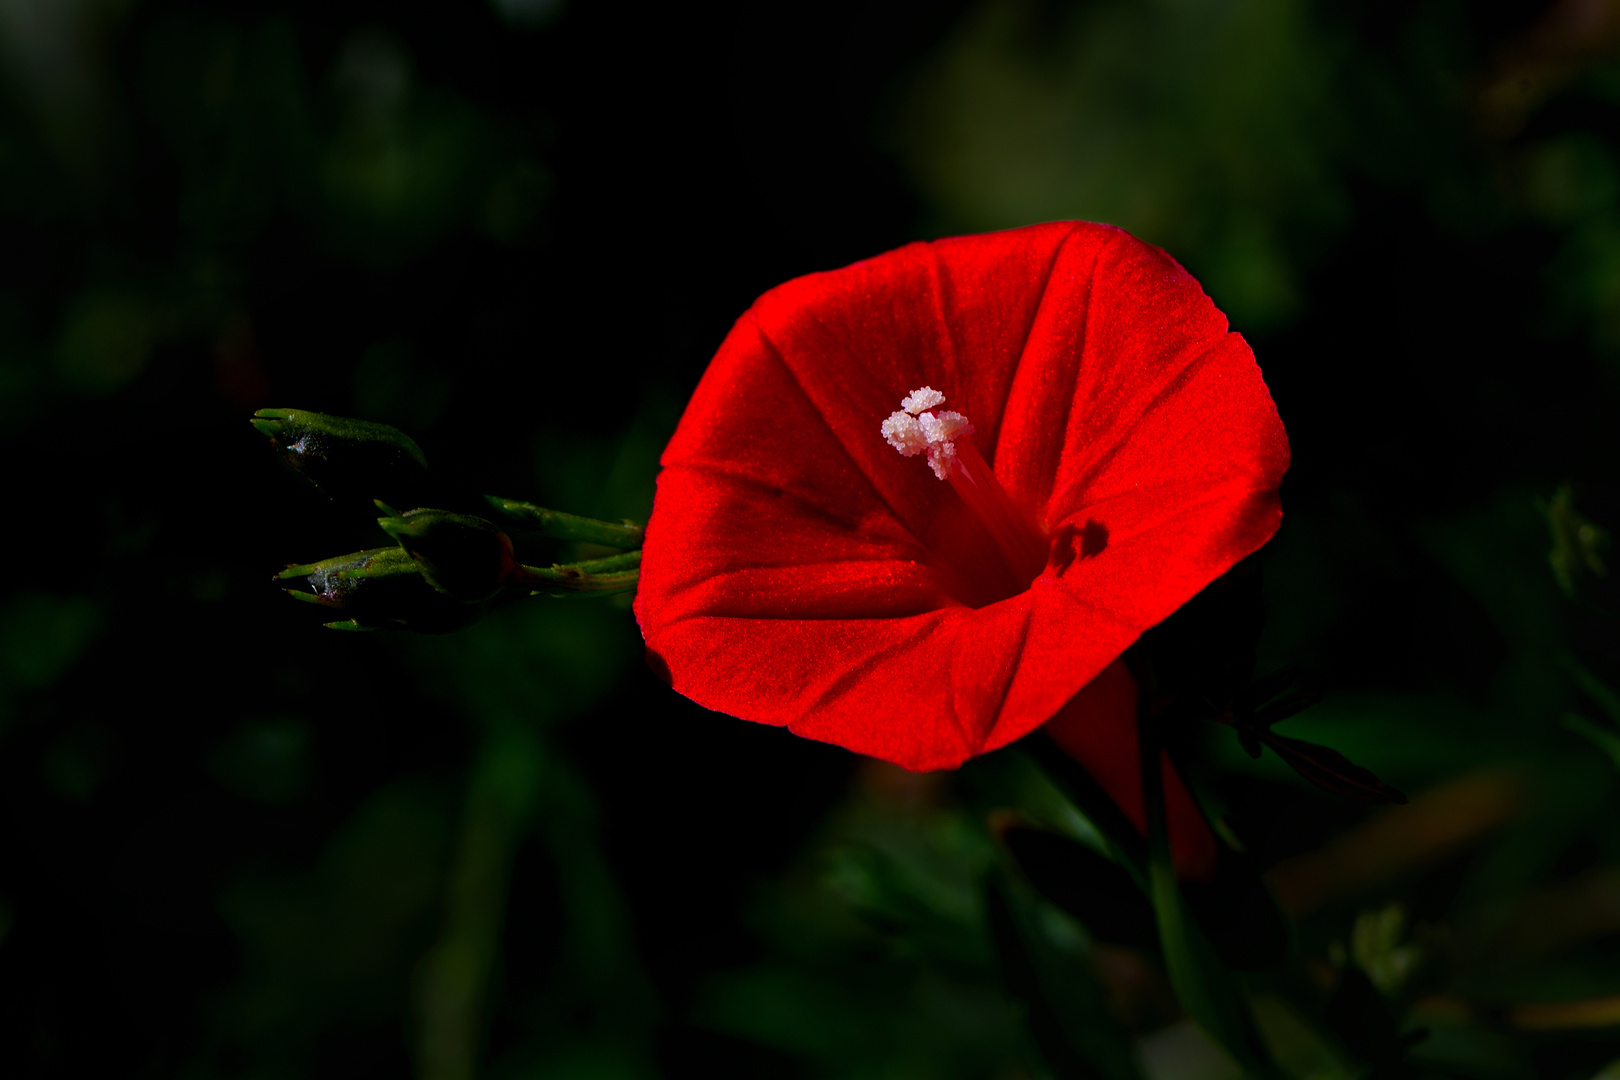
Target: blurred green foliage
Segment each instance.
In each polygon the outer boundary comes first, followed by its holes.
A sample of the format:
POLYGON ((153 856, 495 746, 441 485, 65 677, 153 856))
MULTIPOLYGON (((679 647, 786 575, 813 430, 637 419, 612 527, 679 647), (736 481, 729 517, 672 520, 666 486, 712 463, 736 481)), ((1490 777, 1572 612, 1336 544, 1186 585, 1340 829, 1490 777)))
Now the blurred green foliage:
POLYGON ((689 705, 645 673, 626 605, 534 602, 443 639, 328 634, 268 580, 283 564, 378 545, 373 518, 286 478, 245 421, 256 407, 290 404, 404 427, 440 466, 481 489, 605 518, 646 516, 661 443, 729 322, 765 287, 923 237, 1072 216, 1118 223, 1183 260, 1255 347, 1295 446, 1283 530, 1267 550, 1262 671, 1296 664, 1327 699, 1280 729, 1334 747, 1414 796, 1409 807, 1370 811, 1311 789, 1271 753, 1252 762, 1224 728, 1194 734, 1196 787, 1296 922, 1292 959, 1243 981, 1271 1055, 1290 1077, 1599 1077, 1620 1061, 1619 607, 1607 549, 1620 501, 1620 11, 1611 3, 965 0, 736 8, 503 1, 418 11, 385 4, 17 1, 0 7, 0 448, 8 462, 12 585, 0 599, 0 1062, 4 1075, 549 1077, 1224 1077, 1236 1067, 1180 1013, 1154 940, 1119 941, 1042 897, 996 832, 1011 819, 1103 850, 1100 833, 1014 756, 991 757, 954 776, 908 776, 689 705))

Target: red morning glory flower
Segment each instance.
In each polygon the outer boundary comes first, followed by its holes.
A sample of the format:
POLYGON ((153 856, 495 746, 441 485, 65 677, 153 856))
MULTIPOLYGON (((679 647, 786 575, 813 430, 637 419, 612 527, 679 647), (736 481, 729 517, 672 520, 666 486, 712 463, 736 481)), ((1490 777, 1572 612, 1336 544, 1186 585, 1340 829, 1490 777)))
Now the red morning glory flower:
MULTIPOLYGON (((1118 657, 1143 633, 1272 536, 1281 520, 1277 490, 1289 460, 1288 441, 1250 349, 1187 273, 1166 254, 1110 226, 1059 223, 908 246, 833 272, 807 275, 766 292, 737 322, 705 373, 666 451, 645 543, 636 610, 652 663, 680 693, 705 706, 919 770, 949 768, 1046 726, 1140 825, 1143 816, 1135 742, 1135 685, 1118 657)), ((1174 772, 1168 772, 1172 842, 1184 871, 1213 862, 1213 842, 1174 772)))

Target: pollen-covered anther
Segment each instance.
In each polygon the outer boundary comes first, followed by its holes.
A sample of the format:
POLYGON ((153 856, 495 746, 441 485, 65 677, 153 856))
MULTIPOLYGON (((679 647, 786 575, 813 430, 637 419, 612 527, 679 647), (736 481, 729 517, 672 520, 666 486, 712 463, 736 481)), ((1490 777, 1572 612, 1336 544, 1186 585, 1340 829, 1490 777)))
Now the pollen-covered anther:
POLYGON ((927 438, 916 418, 903 411, 897 411, 889 416, 882 424, 881 431, 887 442, 903 456, 910 457, 921 453, 927 449, 927 438))
POLYGON ((945 394, 928 386, 923 386, 902 399, 901 406, 909 415, 916 416, 945 402, 945 394))
POLYGON ((925 385, 901 400, 902 410, 893 413, 882 423, 881 432, 892 447, 904 456, 909 457, 926 452, 929 465, 939 480, 948 480, 957 457, 955 439, 973 433, 973 425, 963 414, 947 410, 936 412, 926 411, 944 403, 945 395, 925 385))

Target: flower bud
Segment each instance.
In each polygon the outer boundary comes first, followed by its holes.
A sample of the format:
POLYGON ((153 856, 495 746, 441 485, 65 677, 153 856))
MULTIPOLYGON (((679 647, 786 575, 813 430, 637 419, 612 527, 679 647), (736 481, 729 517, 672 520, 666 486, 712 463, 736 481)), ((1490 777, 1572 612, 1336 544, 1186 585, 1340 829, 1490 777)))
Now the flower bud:
POLYGON ((290 566, 275 577, 282 582, 305 577, 309 591, 295 588, 286 589, 292 597, 341 612, 349 618, 327 623, 332 628, 353 630, 402 629, 425 633, 447 633, 473 624, 487 612, 488 604, 465 604, 433 587, 426 578, 420 565, 401 547, 383 547, 335 557, 311 564, 290 566))
POLYGON ((379 524, 419 566, 424 577, 434 588, 463 603, 477 603, 494 597, 505 585, 515 566, 512 543, 507 535, 485 519, 425 508, 379 519, 379 524))
POLYGON ((369 497, 380 496, 409 504, 422 489, 427 465, 423 452, 411 438, 392 426, 302 410, 265 408, 257 411, 250 422, 281 454, 290 467, 330 494, 356 493, 369 497))

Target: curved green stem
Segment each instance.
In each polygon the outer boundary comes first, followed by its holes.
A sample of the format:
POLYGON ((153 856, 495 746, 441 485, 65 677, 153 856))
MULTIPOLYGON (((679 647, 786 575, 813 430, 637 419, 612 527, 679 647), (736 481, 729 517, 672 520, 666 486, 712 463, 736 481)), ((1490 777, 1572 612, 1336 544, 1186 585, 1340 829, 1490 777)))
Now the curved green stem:
POLYGON ((609 522, 547 509, 528 502, 487 495, 483 498, 500 520, 534 531, 553 539, 594 543, 610 547, 637 549, 643 544, 644 528, 632 521, 609 522))
POLYGON ((518 564, 508 580, 508 587, 553 596, 602 594, 633 590, 639 577, 640 551, 631 551, 617 555, 567 564, 554 564, 549 567, 534 567, 518 564))

